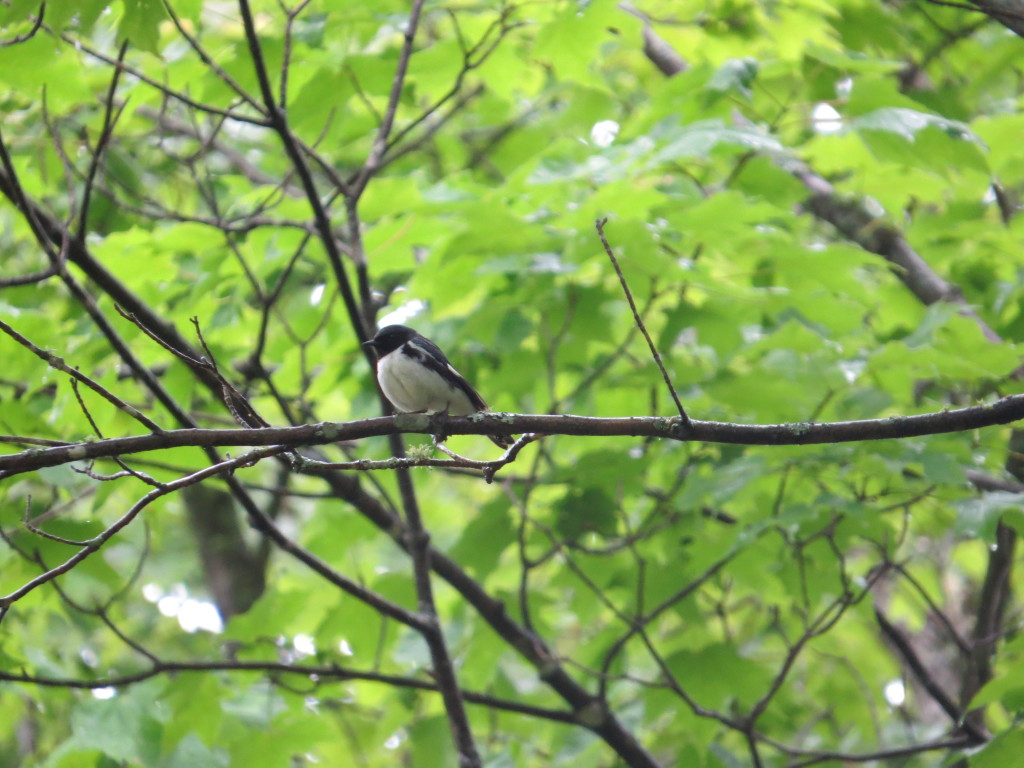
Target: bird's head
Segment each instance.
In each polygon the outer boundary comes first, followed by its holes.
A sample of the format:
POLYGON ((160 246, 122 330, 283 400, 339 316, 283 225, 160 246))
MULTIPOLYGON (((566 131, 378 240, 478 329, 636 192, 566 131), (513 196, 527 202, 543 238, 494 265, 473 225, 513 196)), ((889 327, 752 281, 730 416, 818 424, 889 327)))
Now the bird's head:
POLYGON ((404 325, 389 325, 380 329, 371 340, 366 341, 362 345, 374 348, 378 355, 382 357, 418 335, 416 331, 404 325))

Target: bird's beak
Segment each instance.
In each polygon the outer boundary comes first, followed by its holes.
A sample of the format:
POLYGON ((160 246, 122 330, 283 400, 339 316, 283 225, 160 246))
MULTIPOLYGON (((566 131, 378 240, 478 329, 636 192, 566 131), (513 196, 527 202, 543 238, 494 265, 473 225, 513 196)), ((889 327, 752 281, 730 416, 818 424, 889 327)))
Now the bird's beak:
POLYGON ((365 347, 375 347, 375 340, 371 339, 369 340, 364 342, 363 341, 361 345, 365 347))

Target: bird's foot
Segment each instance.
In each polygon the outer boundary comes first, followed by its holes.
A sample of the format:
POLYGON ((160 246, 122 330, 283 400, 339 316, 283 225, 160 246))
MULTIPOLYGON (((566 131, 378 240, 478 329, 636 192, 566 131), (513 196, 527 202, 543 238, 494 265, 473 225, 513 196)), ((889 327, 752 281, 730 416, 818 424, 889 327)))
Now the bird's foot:
POLYGON ((432 424, 437 430, 433 435, 435 446, 443 443, 448 439, 449 435, 447 431, 447 425, 449 414, 447 407, 445 410, 434 413, 431 418, 432 424))

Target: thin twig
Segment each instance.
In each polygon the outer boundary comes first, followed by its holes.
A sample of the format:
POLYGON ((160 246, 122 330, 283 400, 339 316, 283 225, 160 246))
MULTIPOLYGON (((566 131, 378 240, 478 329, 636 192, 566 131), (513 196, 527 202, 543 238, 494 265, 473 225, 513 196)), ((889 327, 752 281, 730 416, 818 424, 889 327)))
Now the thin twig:
POLYGON ((147 506, 158 498, 218 474, 232 471, 237 468, 251 465, 266 457, 278 454, 288 449, 282 446, 269 446, 248 452, 239 457, 221 462, 166 484, 149 492, 138 501, 115 522, 98 535, 84 542, 74 544, 83 547, 63 563, 38 576, 7 595, 0 598, 0 610, 5 610, 40 586, 71 570, 90 555, 97 551, 118 532, 134 520, 147 506))
MULTIPOLYGON (((184 673, 239 672, 294 675, 306 679, 318 679, 324 682, 373 682, 400 688, 433 692, 439 691, 436 683, 411 677, 350 669, 335 664, 313 665, 290 664, 276 661, 162 661, 131 642, 127 643, 151 660, 153 666, 141 671, 123 675, 90 679, 52 677, 0 670, 0 681, 45 687, 91 690, 102 688, 122 688, 162 675, 174 676, 184 673)), ((497 710, 526 715, 530 717, 568 724, 580 724, 576 713, 535 706, 482 693, 463 691, 462 696, 469 702, 486 706, 497 710)))
POLYGON ((413 45, 421 13, 426 0, 413 0, 404 34, 404 38, 389 96, 386 110, 370 151, 366 160, 352 186, 352 198, 357 199, 361 196, 369 180, 379 169, 379 165, 387 149, 393 127, 413 50, 413 45))
MULTIPOLYGON (((247 0, 239 0, 239 7, 248 46, 265 108, 270 118, 270 125, 279 137, 299 179, 313 213, 317 230, 331 266, 358 341, 365 341, 368 337, 368 330, 342 261, 340 250, 332 228, 329 215, 318 193, 310 171, 303 158, 303 153, 298 141, 292 133, 284 110, 276 102, 251 10, 247 0)), ((369 361, 372 356, 372 352, 367 348, 364 353, 369 361)))
POLYGON ((65 43, 109 65, 117 67, 138 80, 155 89, 169 98, 182 103, 196 110, 210 114, 215 114, 237 121, 263 127, 269 127, 270 123, 265 117, 253 117, 199 102, 181 92, 175 90, 148 76, 141 71, 123 62, 119 63, 113 58, 73 37, 66 33, 61 33, 60 37, 65 43))
POLYGON ((92 153, 86 177, 79 217, 79 224, 76 236, 81 240, 85 238, 88 230, 88 216, 93 188, 102 158, 113 134, 114 128, 125 107, 124 103, 115 113, 114 104, 115 93, 122 72, 124 59, 128 46, 128 41, 124 40, 119 48, 113 76, 109 85, 104 113, 104 120, 96 146, 92 153))
POLYGON ((609 244, 604 232, 604 227, 607 222, 607 218, 597 219, 595 223, 598 234, 605 251, 613 265, 629 304, 635 321, 646 341, 679 413, 683 428, 688 431, 691 426, 690 420, 678 396, 655 345, 652 340, 641 317, 619 264, 609 244))
POLYGON ((38 32, 43 25, 46 7, 46 3, 42 2, 37 13, 35 21, 29 31, 6 40, 0 40, 0 48, 11 46, 28 41, 38 32))
POLYGON ((0 331, 6 334, 44 361, 51 367, 67 374, 74 380, 83 384, 119 409, 138 421, 153 432, 160 432, 161 428, 154 422, 134 407, 123 401, 101 385, 78 370, 67 365, 64 360, 40 348, 0 319, 0 331))

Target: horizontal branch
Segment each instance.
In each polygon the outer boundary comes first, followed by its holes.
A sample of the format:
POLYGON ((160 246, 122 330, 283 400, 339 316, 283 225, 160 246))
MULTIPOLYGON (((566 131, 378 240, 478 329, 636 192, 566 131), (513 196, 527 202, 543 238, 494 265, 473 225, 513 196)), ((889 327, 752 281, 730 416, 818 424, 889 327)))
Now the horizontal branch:
MULTIPOLYGON (((176 675, 181 673, 256 672, 274 676, 296 675, 319 684, 327 682, 374 682, 400 688, 437 692, 439 688, 435 683, 412 677, 349 669, 335 665, 305 665, 263 661, 192 662, 159 662, 146 669, 130 674, 91 679, 51 677, 0 671, 0 681, 55 688, 83 689, 122 688, 162 675, 176 675)), ((581 724, 576 713, 516 702, 490 695, 465 690, 461 693, 466 701, 495 709, 567 724, 581 724)))
POLYGON ((813 755, 808 759, 789 763, 786 768, 806 768, 819 763, 836 761, 847 764, 873 762, 902 758, 934 751, 947 751, 964 749, 973 745, 966 737, 953 737, 921 742, 898 747, 886 748, 860 754, 826 750, 808 750, 786 749, 790 755, 813 755))
MULTIPOLYGON (((692 420, 686 428, 678 417, 614 417, 604 418, 569 415, 482 413, 460 418, 423 414, 401 414, 347 422, 324 422, 294 427, 254 429, 183 429, 150 434, 91 441, 48 448, 31 449, 0 457, 0 479, 34 470, 68 463, 178 447, 270 446, 298 447, 405 433, 461 435, 512 435, 530 433, 549 435, 657 437, 677 440, 752 445, 802 445, 896 439, 963 431, 1011 423, 1024 418, 1024 395, 1017 394, 987 404, 918 415, 826 423, 802 422, 762 425, 692 420)), ((364 468, 356 461, 352 468, 364 468)))

